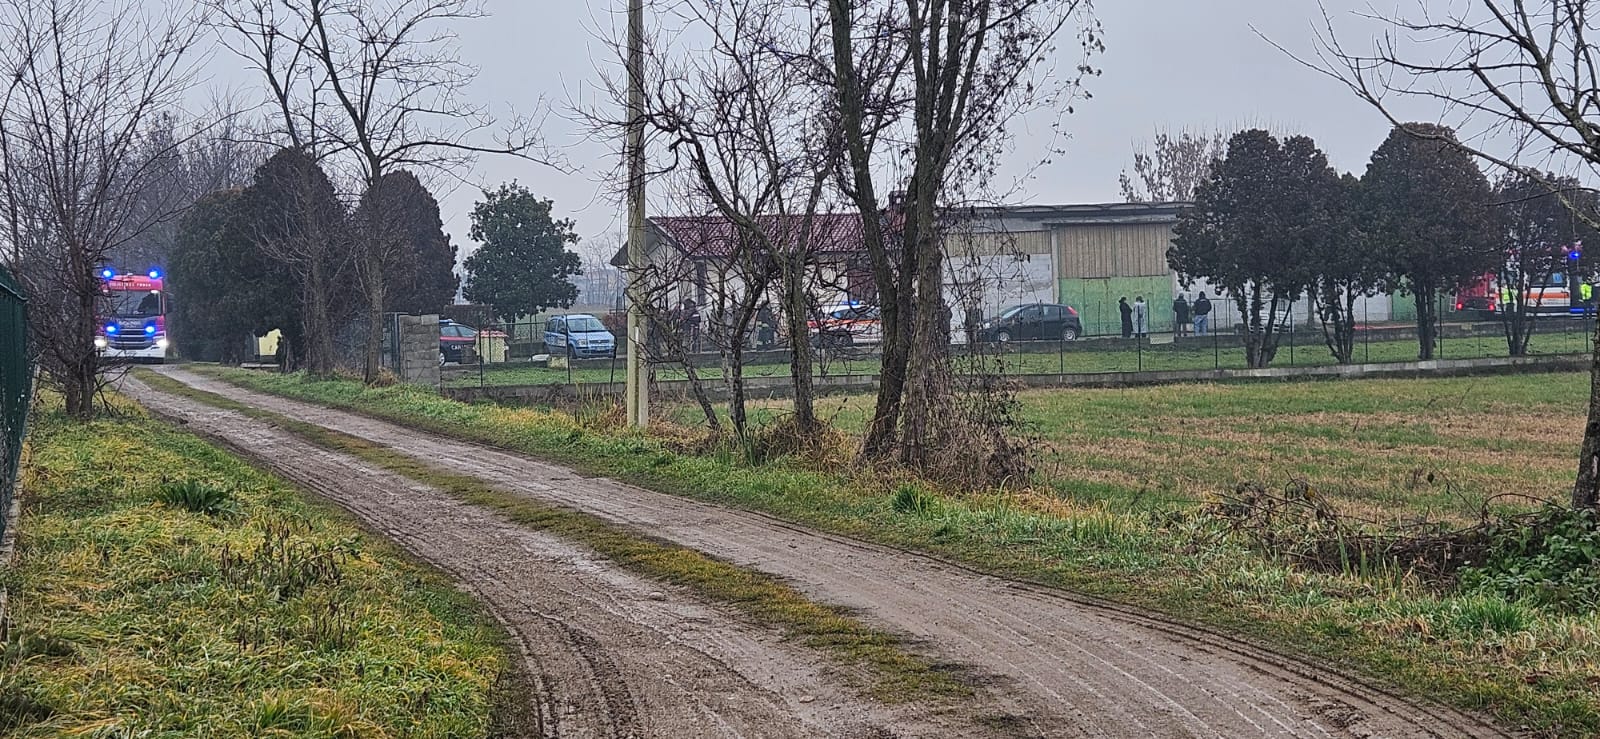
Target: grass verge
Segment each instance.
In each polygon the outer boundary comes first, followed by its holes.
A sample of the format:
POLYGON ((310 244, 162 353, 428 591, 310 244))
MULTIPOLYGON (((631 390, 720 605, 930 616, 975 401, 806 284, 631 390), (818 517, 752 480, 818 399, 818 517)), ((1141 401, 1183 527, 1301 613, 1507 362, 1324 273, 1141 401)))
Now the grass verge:
POLYGON ((990 572, 1131 603, 1203 624, 1457 706, 1490 712, 1506 724, 1549 736, 1593 736, 1600 728, 1600 617, 1593 613, 1565 613, 1470 592, 1432 588, 1406 573, 1355 564, 1342 573, 1312 573, 1257 553, 1211 518, 1169 508, 1114 510, 1038 492, 1023 491, 957 496, 917 488, 916 483, 881 482, 850 471, 819 470, 789 459, 753 468, 734 452, 680 453, 669 439, 583 426, 566 414, 456 403, 424 390, 397 387, 368 390, 353 382, 308 382, 299 377, 210 369, 211 373, 241 386, 355 411, 420 429, 562 461, 594 474, 603 474, 710 502, 759 510, 814 527, 946 556, 990 572))
POLYGON ((468 503, 496 510, 521 525, 580 543, 627 569, 661 581, 684 586, 708 600, 729 605, 762 626, 778 630, 808 647, 819 649, 850 670, 856 686, 875 699, 892 703, 966 696, 972 692, 955 671, 908 652, 896 636, 866 626, 843 610, 816 603, 775 578, 722 562, 691 549, 660 542, 586 514, 536 502, 518 494, 495 488, 478 478, 435 468, 411 457, 349 435, 246 405, 148 371, 138 378, 158 390, 277 425, 317 445, 346 454, 440 490, 468 503))
POLYGON ((494 695, 509 671, 502 634, 471 599, 394 547, 364 533, 341 512, 309 500, 292 487, 212 445, 148 418, 133 405, 116 400, 115 415, 87 423, 73 422, 48 400, 34 418, 22 483, 24 505, 15 567, 5 573, 15 625, 0 654, 0 732, 17 737, 64 736, 481 736, 494 732, 494 695))

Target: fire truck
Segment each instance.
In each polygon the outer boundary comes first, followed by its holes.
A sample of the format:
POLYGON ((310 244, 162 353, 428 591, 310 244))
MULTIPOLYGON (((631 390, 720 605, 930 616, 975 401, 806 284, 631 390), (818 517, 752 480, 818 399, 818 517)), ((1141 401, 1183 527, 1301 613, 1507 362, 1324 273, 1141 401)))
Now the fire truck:
MULTIPOLYGON (((1593 282, 1588 283, 1575 271, 1556 270, 1543 279, 1531 280, 1521 296, 1531 316, 1549 316, 1584 314, 1593 310, 1593 282)), ((1494 274, 1487 274, 1456 292, 1455 310, 1459 312, 1474 312, 1485 318, 1494 318, 1503 312, 1511 310, 1511 288, 1501 288, 1494 274)), ((1563 250, 1564 264, 1570 267, 1577 267, 1581 244, 1563 250)))
POLYGON ((162 272, 154 268, 145 273, 120 274, 107 267, 99 272, 101 287, 101 306, 98 313, 99 324, 94 342, 102 356, 164 362, 170 345, 166 320, 168 304, 162 272))

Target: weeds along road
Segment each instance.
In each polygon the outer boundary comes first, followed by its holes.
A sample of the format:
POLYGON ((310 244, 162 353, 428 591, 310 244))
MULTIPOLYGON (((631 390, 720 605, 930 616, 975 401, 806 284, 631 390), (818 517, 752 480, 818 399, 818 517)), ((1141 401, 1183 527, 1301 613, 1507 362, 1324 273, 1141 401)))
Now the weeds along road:
MULTIPOLYGON (((1058 592, 994 578, 929 558, 794 526, 771 518, 661 494, 479 445, 443 438, 353 414, 253 392, 167 366, 158 371, 193 387, 372 442, 448 470, 473 474, 494 486, 626 525, 723 560, 783 578, 811 598, 853 609, 870 623, 907 636, 945 660, 969 667, 990 682, 985 698, 1003 719, 987 723, 995 734, 1046 737, 1503 737, 1511 735, 1478 718, 1389 694, 1221 636, 1058 592)), ((642 651, 678 649, 687 658, 733 651, 731 672, 751 675, 736 663, 761 646, 761 638, 699 608, 700 623, 679 624, 694 604, 636 598, 642 585, 566 549, 575 576, 590 570, 582 597, 531 579, 526 561, 537 554, 510 556, 509 571, 484 565, 509 540, 532 541, 490 515, 445 499, 416 503, 417 486, 401 479, 362 493, 356 506, 344 501, 342 487, 373 474, 252 420, 130 383, 128 391, 159 413, 184 419, 195 429, 250 450, 292 478, 333 497, 368 520, 398 519, 405 526, 378 527, 462 579, 507 619, 503 607, 550 615, 564 612, 544 599, 577 598, 618 611, 595 623, 566 623, 618 660, 642 651), (316 462, 325 473, 293 472, 316 462)), ((874 722, 870 710, 856 727, 827 725, 846 710, 817 717, 815 709, 755 691, 763 701, 696 704, 705 721, 729 719, 721 734, 752 736, 804 735, 818 722, 845 735, 860 728, 901 736, 946 736, 945 728, 874 722), (756 715, 772 715, 770 728, 749 721, 756 715), (747 710, 725 717, 717 712, 739 705, 747 710)), ((650 700, 648 681, 623 683, 628 697, 593 695, 595 708, 616 703, 649 728, 648 710, 676 708, 650 700)), ((557 646, 574 652, 574 637, 554 634, 529 649, 557 646)), ((719 733, 711 732, 642 731, 641 736, 687 736, 719 733)), ((514 545, 560 553, 559 542, 514 545)))

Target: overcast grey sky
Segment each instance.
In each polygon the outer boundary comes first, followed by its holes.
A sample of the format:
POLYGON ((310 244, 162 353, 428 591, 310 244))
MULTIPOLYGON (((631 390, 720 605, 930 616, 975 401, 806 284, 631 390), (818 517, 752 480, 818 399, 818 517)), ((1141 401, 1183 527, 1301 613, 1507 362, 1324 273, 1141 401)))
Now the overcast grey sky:
MULTIPOLYGON (((1272 128, 1311 135, 1339 169, 1359 172, 1388 131, 1383 118, 1336 83, 1298 65, 1258 37, 1251 26, 1296 52, 1312 51, 1312 26, 1321 16, 1314 0, 1099 0, 1097 11, 1104 26, 1106 52, 1094 59, 1104 74, 1089 83, 1094 99, 1080 102, 1063 123, 1071 135, 1066 156, 1037 171, 1021 199, 1033 203, 1111 202, 1118 199, 1117 177, 1129 160, 1132 146, 1159 128, 1229 128, 1240 122, 1271 124, 1272 128)), ((487 0, 491 18, 462 24, 458 30, 465 59, 481 69, 470 95, 477 103, 531 110, 542 97, 556 104, 597 101, 597 65, 614 65, 596 35, 624 0, 487 0)), ((550 117, 545 133, 552 144, 563 147, 576 172, 569 175, 513 158, 483 158, 465 179, 488 186, 515 178, 539 195, 554 199, 558 214, 576 219, 583 238, 591 243, 620 228, 619 209, 598 181, 612 170, 614 154, 604 142, 586 141, 581 126, 559 116, 550 117)), ((440 195, 445 223, 464 255, 475 246, 467 239, 468 213, 479 193, 470 185, 440 195)), ((1366 49, 1374 26, 1349 16, 1349 9, 1368 6, 1360 0, 1327 0, 1348 43, 1366 49)), ((1015 174, 1040 159, 1044 143, 1027 125, 1017 128, 1019 150, 1008 163, 1015 174)), ((222 69, 217 77, 239 79, 237 70, 222 69)), ((222 55, 213 63, 238 66, 233 58, 222 55)))

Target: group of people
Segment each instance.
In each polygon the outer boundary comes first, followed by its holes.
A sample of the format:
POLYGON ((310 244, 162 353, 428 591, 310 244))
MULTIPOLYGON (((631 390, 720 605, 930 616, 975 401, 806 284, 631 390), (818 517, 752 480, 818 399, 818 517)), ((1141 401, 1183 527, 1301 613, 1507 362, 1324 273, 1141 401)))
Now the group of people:
MULTIPOLYGON (((1179 337, 1188 336, 1192 325, 1193 335, 1204 336, 1209 333, 1209 315, 1213 306, 1203 290, 1191 304, 1182 293, 1173 300, 1175 335, 1179 337)), ((1125 295, 1119 299, 1119 309, 1121 316, 1121 334, 1123 338, 1144 338, 1149 332, 1149 312, 1144 297, 1140 294, 1131 305, 1125 295)))

